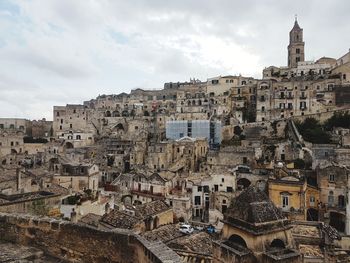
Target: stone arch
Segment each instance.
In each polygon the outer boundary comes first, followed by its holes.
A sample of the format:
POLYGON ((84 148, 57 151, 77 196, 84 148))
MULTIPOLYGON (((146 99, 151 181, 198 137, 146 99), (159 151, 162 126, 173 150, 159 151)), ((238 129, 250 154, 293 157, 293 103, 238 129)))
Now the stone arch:
POLYGON ((115 127, 114 125, 114 129, 116 129, 118 131, 123 130, 121 131, 125 131, 124 125, 122 123, 118 123, 115 127))
POLYGON ((106 111, 105 113, 105 117, 111 117, 111 112, 110 111, 106 111))
POLYGON ((132 199, 133 199, 132 195, 125 195, 123 196, 122 196, 121 200, 124 205, 127 204, 132 205, 132 199))
POLYGON ((54 158, 49 159, 48 164, 49 162, 49 171, 54 171, 56 170, 57 172, 58 168, 57 164, 59 164, 59 162, 58 158, 54 157, 54 158))
POLYGON ((247 188, 251 185, 251 181, 246 178, 240 178, 239 180, 238 178, 237 184, 238 188, 242 189, 246 189, 247 188))
POLYGON ((74 147, 74 145, 70 142, 66 142, 65 147, 65 149, 73 149, 74 147))
POLYGON ((307 221, 318 221, 318 210, 314 208, 311 208, 307 209, 307 221))
POLYGON ((229 241, 229 242, 239 246, 247 248, 247 245, 244 239, 240 236, 236 234, 234 234, 230 236, 229 241))
POLYGON ((17 151, 15 149, 11 149, 11 154, 17 154, 17 151))
POLYGON ((273 248, 277 248, 281 249, 285 248, 285 243, 280 239, 275 239, 271 242, 270 247, 273 248))
POLYGON ((112 112, 112 116, 115 117, 120 117, 120 112, 116 110, 112 112))

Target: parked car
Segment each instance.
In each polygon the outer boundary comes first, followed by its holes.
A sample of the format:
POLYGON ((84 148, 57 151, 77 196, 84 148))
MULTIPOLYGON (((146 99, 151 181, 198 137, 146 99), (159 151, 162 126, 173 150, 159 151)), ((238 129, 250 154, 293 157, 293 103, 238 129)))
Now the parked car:
POLYGON ((204 227, 199 225, 198 225, 194 227, 195 230, 202 231, 204 230, 204 227))
POLYGON ((209 225, 206 230, 207 230, 207 233, 212 234, 212 233, 216 233, 217 232, 216 228, 212 225, 209 225))
POLYGON ((185 234, 189 234, 193 233, 194 230, 192 226, 187 224, 184 224, 180 226, 179 230, 180 232, 185 234))

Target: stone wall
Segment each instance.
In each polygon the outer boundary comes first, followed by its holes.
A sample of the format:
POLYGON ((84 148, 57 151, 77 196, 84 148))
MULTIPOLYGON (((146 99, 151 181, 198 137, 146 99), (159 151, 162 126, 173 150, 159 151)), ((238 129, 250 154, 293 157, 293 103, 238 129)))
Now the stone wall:
POLYGON ((141 237, 131 232, 122 230, 107 231, 97 230, 78 224, 50 218, 41 218, 24 215, 0 213, 0 241, 11 242, 36 247, 42 250, 49 255, 70 262, 125 262, 132 263, 171 262, 176 263, 182 262, 180 257, 161 242, 153 243, 147 241, 141 237))

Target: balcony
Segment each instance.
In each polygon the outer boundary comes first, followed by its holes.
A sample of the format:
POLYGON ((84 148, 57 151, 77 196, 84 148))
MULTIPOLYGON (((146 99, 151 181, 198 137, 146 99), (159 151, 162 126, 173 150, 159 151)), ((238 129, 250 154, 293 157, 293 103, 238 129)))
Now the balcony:
POLYGON ((300 99, 304 100, 308 98, 304 95, 302 95, 301 94, 300 99))
POLYGON ((285 98, 290 99, 294 99, 294 96, 290 95, 292 96, 288 96, 285 98))
POLYGON ((307 107, 305 105, 304 107, 300 107, 300 110, 307 110, 307 107))

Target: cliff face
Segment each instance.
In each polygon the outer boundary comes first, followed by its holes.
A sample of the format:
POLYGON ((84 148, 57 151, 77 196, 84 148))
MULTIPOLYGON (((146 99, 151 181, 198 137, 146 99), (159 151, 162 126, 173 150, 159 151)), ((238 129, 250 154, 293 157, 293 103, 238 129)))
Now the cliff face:
POLYGON ((63 260, 69 262, 143 262, 147 263, 156 262, 181 262, 180 257, 161 242, 153 243, 147 241, 141 237, 128 231, 105 231, 97 230, 77 224, 49 218, 41 218, 25 215, 21 215, 0 213, 0 242, 8 242, 35 247, 41 250, 46 254, 63 260))

